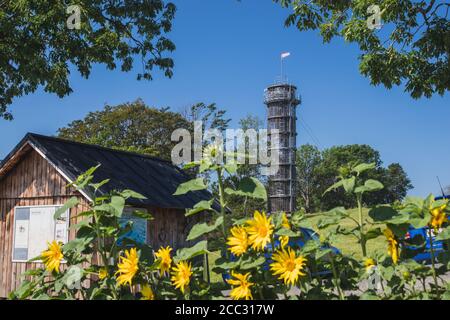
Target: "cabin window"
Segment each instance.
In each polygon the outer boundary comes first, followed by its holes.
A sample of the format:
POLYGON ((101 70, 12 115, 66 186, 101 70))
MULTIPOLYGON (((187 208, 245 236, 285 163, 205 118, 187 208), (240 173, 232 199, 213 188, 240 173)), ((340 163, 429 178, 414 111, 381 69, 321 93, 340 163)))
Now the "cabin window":
POLYGON ((55 240, 64 243, 68 242, 68 210, 57 220, 54 219, 55 211, 61 206, 29 206, 25 207, 16 207, 14 218, 14 241, 12 259, 15 262, 24 262, 40 255, 47 247, 47 242, 55 240))
POLYGON ((147 243, 147 219, 142 218, 138 217, 132 213, 135 209, 142 212, 147 212, 147 210, 140 208, 125 208, 123 213, 120 219, 120 223, 123 227, 126 224, 131 221, 132 225, 131 231, 125 234, 119 239, 119 243, 125 239, 123 238, 129 239, 137 243, 147 243))

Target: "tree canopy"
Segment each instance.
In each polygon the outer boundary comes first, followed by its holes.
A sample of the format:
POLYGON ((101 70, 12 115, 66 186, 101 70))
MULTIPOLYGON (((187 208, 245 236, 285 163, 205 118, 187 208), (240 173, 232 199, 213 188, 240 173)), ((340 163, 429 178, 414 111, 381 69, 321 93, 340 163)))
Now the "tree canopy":
POLYGON ((373 85, 381 84, 388 88, 404 84, 406 90, 413 98, 430 97, 436 94, 443 95, 450 87, 450 66, 449 62, 450 42, 450 23, 448 17, 450 6, 449 1, 437 0, 426 1, 420 0, 379 0, 375 1, 365 0, 274 0, 286 7, 290 7, 293 11, 284 22, 288 26, 296 26, 300 31, 313 30, 319 30, 324 42, 328 43, 335 37, 342 37, 345 41, 357 44, 361 52, 360 59, 360 71, 364 76, 368 77, 373 85))
POLYGON ((76 120, 72 122, 65 127, 58 130, 59 137, 81 142, 152 155, 165 159, 170 160, 172 148, 177 144, 171 141, 171 135, 174 130, 180 128, 192 129, 192 124, 180 114, 175 112, 170 112, 168 108, 158 109, 146 106, 142 100, 138 100, 132 103, 127 103, 116 106, 106 106, 102 111, 91 112, 82 120, 76 120))
POLYGON ((72 70, 76 69, 84 78, 88 78, 93 64, 102 64, 111 70, 118 68, 125 72, 130 71, 135 64, 141 68, 137 75, 138 79, 151 79, 155 66, 163 71, 167 77, 171 77, 174 63, 168 55, 176 46, 165 36, 172 29, 172 23, 176 9, 175 5, 164 0, 138 0, 118 1, 96 0, 78 0, 72 12, 66 1, 43 0, 6 0, 0 2, 0 117, 12 120, 12 115, 8 108, 14 98, 34 92, 41 86, 45 91, 63 97, 73 92, 68 79, 72 70), (79 13, 79 28, 68 28, 73 14, 79 13))
POLYGON ((363 173, 363 179, 374 179, 379 181, 386 187, 383 189, 374 193, 365 205, 371 205, 375 203, 393 203, 404 198, 412 185, 406 173, 400 164, 396 163, 383 167, 379 152, 367 145, 354 145, 338 146, 332 147, 321 152, 317 147, 310 145, 302 145, 297 152, 297 200, 300 207, 304 207, 307 212, 311 212, 331 209, 337 206, 354 207, 355 203, 353 197, 347 194, 342 189, 338 189, 323 195, 324 191, 336 182, 336 176, 346 177, 350 172, 350 166, 362 163, 375 163, 375 169, 363 173))

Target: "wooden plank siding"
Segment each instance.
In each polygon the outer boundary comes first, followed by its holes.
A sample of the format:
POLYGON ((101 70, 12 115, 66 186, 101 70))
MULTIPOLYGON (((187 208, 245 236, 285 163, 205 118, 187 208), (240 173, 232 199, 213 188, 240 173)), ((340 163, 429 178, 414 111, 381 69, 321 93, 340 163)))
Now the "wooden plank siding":
MULTIPOLYGON (((35 150, 30 150, 0 182, 0 212, 1 216, 0 227, 0 297, 5 297, 20 284, 22 273, 27 270, 42 266, 38 263, 34 263, 12 262, 13 231, 14 221, 14 207, 21 206, 62 205, 72 196, 77 196, 80 201, 80 205, 70 211, 70 217, 75 216, 88 208, 88 201, 72 188, 66 188, 68 182, 43 158, 35 150)), ((73 239, 74 235, 74 231, 70 230, 69 235, 69 239, 73 239)), ((70 224, 79 222, 71 218, 70 224)))
MULTIPOLYGON (((85 197, 72 188, 67 188, 68 181, 34 149, 30 148, 20 158, 4 177, 0 181, 0 297, 7 297, 10 292, 19 286, 22 272, 42 266, 38 263, 12 262, 14 213, 14 207, 21 206, 62 205, 72 196, 78 196, 80 204, 71 210, 70 215, 69 226, 78 223, 81 218, 76 216, 89 208, 89 204, 85 197)), ((198 218, 185 218, 183 209, 165 209, 149 207, 148 211, 154 216, 154 220, 148 223, 148 242, 153 248, 157 249, 161 246, 169 245, 175 249, 191 244, 185 242, 186 235, 198 218)), ((76 230, 69 229, 69 240, 74 239, 76 230)))

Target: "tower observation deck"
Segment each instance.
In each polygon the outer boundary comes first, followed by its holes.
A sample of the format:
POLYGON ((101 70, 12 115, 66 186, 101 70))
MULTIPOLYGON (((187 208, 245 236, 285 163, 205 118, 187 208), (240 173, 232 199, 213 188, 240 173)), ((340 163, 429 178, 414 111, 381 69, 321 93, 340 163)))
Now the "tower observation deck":
POLYGON ((269 182, 268 207, 270 213, 281 212, 291 213, 295 211, 296 203, 295 191, 296 177, 295 159, 296 157, 296 139, 297 135, 296 128, 296 108, 301 102, 300 98, 297 94, 297 88, 289 84, 282 83, 269 86, 265 91, 264 102, 267 106, 269 138, 270 142, 270 130, 275 129, 279 129, 279 146, 270 145, 270 150, 278 149, 280 157, 279 160, 279 169, 276 174, 269 176, 269 182))

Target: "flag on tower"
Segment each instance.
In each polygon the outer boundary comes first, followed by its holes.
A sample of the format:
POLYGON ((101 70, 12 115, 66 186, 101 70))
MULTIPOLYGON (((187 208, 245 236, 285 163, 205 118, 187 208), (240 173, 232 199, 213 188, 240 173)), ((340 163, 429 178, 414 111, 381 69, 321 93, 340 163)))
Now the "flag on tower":
POLYGON ((284 52, 282 53, 281 54, 281 59, 282 59, 286 58, 290 56, 290 52, 284 52))

